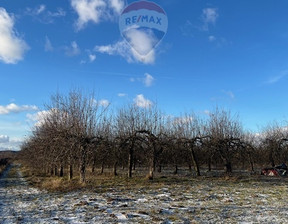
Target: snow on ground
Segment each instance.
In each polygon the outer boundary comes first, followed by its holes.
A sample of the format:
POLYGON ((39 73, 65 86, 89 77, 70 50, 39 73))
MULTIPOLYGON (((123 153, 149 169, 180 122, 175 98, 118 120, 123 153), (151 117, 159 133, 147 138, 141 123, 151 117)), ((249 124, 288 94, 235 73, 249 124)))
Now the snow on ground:
POLYGON ((7 172, 0 180, 0 223, 121 223, 286 223, 288 219, 287 204, 287 182, 275 179, 272 181, 236 181, 234 182, 205 180, 193 181, 189 184, 175 184, 163 187, 155 188, 142 188, 130 190, 116 189, 118 188, 109 189, 103 193, 98 193, 91 191, 81 191, 66 193, 48 193, 28 186, 18 169, 18 165, 14 165, 10 170, 11 174, 7 176, 7 172))

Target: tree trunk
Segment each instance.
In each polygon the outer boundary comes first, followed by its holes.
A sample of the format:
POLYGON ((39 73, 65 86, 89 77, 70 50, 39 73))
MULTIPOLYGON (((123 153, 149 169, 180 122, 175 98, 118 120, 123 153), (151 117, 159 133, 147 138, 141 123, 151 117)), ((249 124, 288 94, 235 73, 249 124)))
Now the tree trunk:
POLYGON ((118 162, 116 161, 113 166, 113 172, 114 176, 115 176, 119 175, 117 173, 117 166, 118 162))
POLYGON ((212 163, 211 158, 209 155, 208 162, 208 171, 210 172, 212 170, 211 167, 211 161, 212 163))
POLYGON ((60 166, 60 171, 59 176, 62 177, 64 176, 64 169, 62 163, 60 166))
MULTIPOLYGON (((275 167, 275 162, 273 156, 273 149, 270 149, 269 158, 270 162, 272 167, 275 167)), ((272 147, 271 146, 271 148, 272 148, 272 147)))
POLYGON ((93 160, 92 169, 92 173, 96 172, 95 171, 96 163, 96 157, 94 157, 93 160))
POLYGON ((162 171, 162 167, 161 163, 158 167, 158 172, 161 173, 162 171))
POLYGON ((57 176, 58 176, 58 168, 56 164, 54 167, 54 175, 57 176))
POLYGON ((87 151, 86 153, 86 148, 82 146, 81 149, 81 155, 80 170, 80 182, 83 183, 85 182, 86 178, 86 160, 87 154, 86 156, 87 151))
POLYGON ((156 165, 155 156, 154 156, 152 160, 151 161, 151 162, 149 170, 148 178, 149 180, 153 180, 154 176, 154 173, 156 165))
POLYGON ((129 150, 128 165, 128 178, 132 178, 132 174, 133 164, 134 150, 132 145, 129 150))
POLYGON ((230 161, 226 161, 225 167, 226 171, 226 173, 232 173, 232 165, 230 161))
POLYGON ((201 176, 200 171, 199 165, 193 148, 192 146, 190 150, 191 154, 191 157, 195 172, 196 172, 197 176, 201 176))
POLYGON ((71 180, 73 179, 73 166, 71 163, 69 166, 69 175, 68 179, 71 180))
POLYGON ((99 173, 103 174, 104 172, 104 164, 105 166, 104 161, 102 161, 101 166, 101 172, 99 173))
POLYGON ((54 172, 53 165, 51 165, 50 174, 52 177, 54 174, 54 172))
POLYGON ((85 182, 86 178, 85 173, 86 175, 86 165, 83 163, 81 163, 80 168, 80 182, 83 183, 85 182))
POLYGON ((175 169, 174 174, 178 174, 178 165, 175 165, 175 169))
POLYGON ((251 172, 254 172, 254 165, 253 160, 250 152, 249 155, 249 160, 251 168, 251 172))

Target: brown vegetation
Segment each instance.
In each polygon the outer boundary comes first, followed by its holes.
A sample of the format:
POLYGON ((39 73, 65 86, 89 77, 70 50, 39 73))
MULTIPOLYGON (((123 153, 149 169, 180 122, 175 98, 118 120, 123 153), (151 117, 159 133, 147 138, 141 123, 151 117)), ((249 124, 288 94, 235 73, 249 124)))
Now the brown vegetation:
POLYGON ((16 158, 17 154, 17 152, 13 151, 0 151, 0 178, 2 173, 8 165, 16 158))
POLYGON ((118 174, 122 179, 124 170, 129 179, 139 170, 144 170, 147 174, 141 173, 141 178, 155 179, 155 172, 160 176, 164 169, 173 169, 173 175, 179 174, 179 167, 187 167, 188 173, 199 176, 203 174, 203 169, 208 171, 221 167, 225 168, 225 173, 232 173, 233 169, 240 168, 254 172, 256 164, 260 165, 267 164, 273 165, 287 161, 287 148, 288 131, 278 125, 273 125, 268 128, 259 136, 244 131, 239 118, 226 111, 217 108, 205 119, 193 113, 178 118, 167 116, 155 106, 147 108, 140 108, 133 105, 129 105, 116 111, 111 111, 109 107, 102 107, 95 102, 93 95, 85 96, 78 91, 72 91, 68 96, 56 95, 52 96, 51 104, 47 108, 48 112, 42 122, 34 128, 33 134, 22 146, 20 157, 24 165, 29 168, 31 173, 50 176, 53 184, 66 186, 66 182, 75 184, 75 179, 81 183, 89 182, 94 175, 99 181, 107 169, 111 174, 108 179, 113 180, 118 174), (60 180, 54 177, 63 178, 60 180))

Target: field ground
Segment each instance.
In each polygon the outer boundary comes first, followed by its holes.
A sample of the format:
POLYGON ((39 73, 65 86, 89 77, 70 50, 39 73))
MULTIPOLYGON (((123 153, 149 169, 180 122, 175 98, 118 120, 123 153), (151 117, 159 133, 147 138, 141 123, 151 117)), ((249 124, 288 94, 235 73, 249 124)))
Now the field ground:
POLYGON ((115 187, 113 184, 99 185, 94 188, 87 188, 70 192, 49 192, 32 187, 27 182, 22 176, 19 165, 12 165, 3 175, 0 181, 0 223, 287 223, 288 218, 287 205, 288 180, 286 178, 255 176, 224 178, 201 177, 197 178, 191 177, 183 179, 174 180, 164 179, 160 181, 130 184, 115 182, 115 187))

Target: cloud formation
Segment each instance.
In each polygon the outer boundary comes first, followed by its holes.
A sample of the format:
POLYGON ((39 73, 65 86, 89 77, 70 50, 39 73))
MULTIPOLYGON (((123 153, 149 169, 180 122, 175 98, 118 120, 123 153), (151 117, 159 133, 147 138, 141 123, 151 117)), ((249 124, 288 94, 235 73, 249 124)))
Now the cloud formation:
POLYGON ((140 94, 135 97, 137 98, 134 98, 134 101, 135 105, 141 108, 148 108, 152 106, 153 104, 150 100, 146 99, 143 94, 140 94))
POLYGON ((218 10, 217 8, 206 8, 202 10, 202 18, 204 25, 203 23, 203 28, 204 30, 208 30, 209 29, 209 25, 215 25, 217 18, 219 17, 218 10))
POLYGON ((28 111, 37 111, 38 109, 38 107, 34 105, 22 105, 20 106, 13 103, 10 104, 5 106, 0 105, 0 115, 14 113, 18 113, 28 111))
POLYGON ((5 143, 9 142, 9 136, 5 135, 0 135, 0 143, 5 143))
POLYGON ((41 5, 37 8, 36 9, 36 13, 35 11, 36 15, 38 15, 45 11, 46 7, 46 6, 42 4, 43 5, 41 5))
POLYGON ((209 42, 214 42, 216 39, 216 37, 212 35, 211 34, 208 38, 209 42))
POLYGON ((49 38, 46 36, 45 40, 45 44, 44 48, 46 52, 50 52, 54 51, 54 47, 53 47, 51 42, 49 38))
POLYGON ((96 55, 92 54, 89 54, 89 61, 92 62, 96 60, 96 55))
POLYGON ((125 4, 123 0, 109 0, 110 7, 111 7, 116 14, 120 15, 120 13, 121 13, 123 9, 125 4))
POLYGON ((230 99, 234 99, 235 97, 234 93, 232 91, 228 91, 224 90, 222 92, 227 95, 230 99))
POLYGON ((93 99, 92 99, 91 103, 92 102, 94 106, 99 107, 99 106, 102 107, 107 107, 111 104, 110 103, 108 100, 104 99, 99 100, 93 99))
POLYGON ((143 81, 145 86, 148 87, 149 87, 153 84, 154 80, 155 80, 153 76, 147 73, 144 74, 145 77, 143 81))
POLYGON ((33 8, 27 7, 25 13, 26 15, 31 16, 36 20, 42 23, 49 24, 53 23, 56 18, 58 18, 66 16, 66 12, 61 8, 57 8, 57 10, 53 12, 48 10, 47 9, 46 5, 42 4, 33 8))
POLYGON ((98 102, 99 106, 106 107, 107 107, 111 104, 110 103, 108 100, 104 99, 103 99, 98 102))
POLYGON ((130 29, 132 30, 127 31, 125 35, 126 38, 133 50, 135 50, 139 55, 144 56, 148 55, 154 48, 157 44, 159 40, 158 39, 154 37, 153 32, 148 30, 146 31, 139 30, 135 29, 130 29))
POLYGON ((129 78, 130 82, 137 82, 135 81, 143 83, 146 87, 148 87, 152 86, 155 80, 155 78, 151 75, 149 73, 145 73, 144 76, 144 78, 137 78, 131 77, 130 80, 129 78))
POLYGON ((187 124, 188 124, 192 122, 194 118, 191 116, 184 116, 182 117, 176 117, 173 119, 173 123, 176 124, 180 125, 187 124))
POLYGON ((25 53, 29 48, 25 41, 18 36, 17 33, 14 28, 14 17, 9 15, 5 9, 0 7, 0 61, 1 61, 8 64, 15 64, 21 60, 23 59, 25 53))
POLYGON ((128 95, 125 93, 118 93, 118 95, 117 93, 118 97, 124 97, 128 95))
POLYGON ((94 51, 105 54, 112 55, 118 55, 124 58, 128 63, 132 63, 139 62, 145 64, 153 64, 155 61, 155 50, 153 49, 148 55, 144 56, 142 56, 133 49, 125 40, 120 40, 122 41, 119 41, 114 44, 104 45, 100 46, 96 46, 94 47, 94 51))
POLYGON ((65 53, 67 56, 72 57, 80 54, 81 51, 76 42, 77 41, 73 41, 72 43, 71 41, 71 46, 67 47, 69 46, 64 47, 65 51, 65 53))
POLYGON ((108 20, 112 20, 117 16, 119 16, 121 12, 124 7, 124 1, 122 0, 111 0, 107 1, 101 0, 71 0, 71 4, 72 8, 77 12, 78 18, 75 24, 77 32, 78 31, 82 29, 90 22, 97 24, 101 22, 102 21, 108 20))
POLYGON ((35 113, 31 114, 32 113, 29 113, 26 115, 28 123, 32 123, 34 126, 38 127, 42 126, 45 122, 45 119, 49 117, 51 114, 52 116, 53 110, 42 110, 44 111, 39 111, 35 113))
POLYGON ((283 70, 285 71, 281 71, 280 74, 272 77, 267 81, 266 80, 266 84, 274 84, 281 81, 283 79, 287 76, 288 76, 288 70, 283 70))
POLYGON ((11 150, 16 151, 20 150, 20 147, 23 142, 23 140, 21 139, 11 139, 9 136, 5 135, 0 135, 0 151, 5 150, 11 150))

